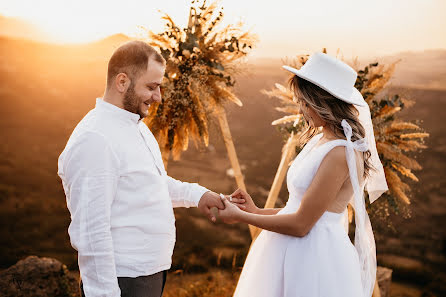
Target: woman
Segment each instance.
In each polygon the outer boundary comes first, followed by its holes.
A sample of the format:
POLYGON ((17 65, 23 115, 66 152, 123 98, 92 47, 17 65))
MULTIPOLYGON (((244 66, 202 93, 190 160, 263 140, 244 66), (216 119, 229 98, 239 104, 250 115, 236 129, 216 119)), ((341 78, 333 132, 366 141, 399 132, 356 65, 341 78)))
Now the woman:
MULTIPOLYGON (((368 130, 369 142, 373 134, 368 106, 354 85, 357 75, 355 71, 343 62, 325 54, 318 53, 311 56, 305 65, 299 70, 286 66, 294 75, 290 80, 290 85, 307 125, 302 137, 304 141, 309 140, 288 170, 287 181, 289 199, 284 209, 261 209, 256 206, 249 194, 239 189, 230 196, 232 203, 223 198, 226 208, 219 211, 220 218, 229 223, 242 222, 264 229, 252 245, 239 280, 234 297, 277 297, 281 296, 292 297, 371 297, 376 275, 376 255, 373 235, 365 207, 363 192, 365 184, 371 178, 374 182, 383 180, 382 166, 377 157, 375 144, 368 146, 366 139, 366 126, 368 130), (356 237, 353 246, 344 227, 348 204, 352 199, 355 207, 356 237), (354 106, 362 106, 367 113, 361 124, 358 110, 354 106), (322 128, 322 133, 316 134, 318 128, 322 128), (370 154, 373 147, 374 159, 370 154)), ((378 196, 387 189, 385 179, 379 190, 378 196)))

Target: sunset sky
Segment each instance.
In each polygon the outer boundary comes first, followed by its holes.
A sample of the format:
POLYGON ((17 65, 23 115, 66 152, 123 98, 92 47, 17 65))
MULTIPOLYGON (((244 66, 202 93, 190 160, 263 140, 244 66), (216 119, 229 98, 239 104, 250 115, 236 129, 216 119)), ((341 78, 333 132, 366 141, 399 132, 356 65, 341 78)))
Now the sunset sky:
MULTIPOLYGON (((446 48, 446 0, 343 0, 339 1, 327 0, 276 0, 272 1, 256 0, 221 0, 219 5, 224 7, 225 23, 244 21, 247 29, 258 35, 260 41, 251 55, 258 57, 278 57, 293 56, 297 53, 317 51, 326 46, 330 52, 335 52, 339 48, 346 59, 354 56, 371 57, 406 51, 446 48)), ((0 0, 0 15, 17 18, 28 21, 49 34, 53 42, 67 43, 86 42, 99 39, 112 34, 121 32, 130 35, 136 34, 141 25, 156 32, 163 31, 159 10, 167 13, 182 26, 186 24, 191 0, 144 1, 140 0, 78 0, 74 1, 56 0, 0 0)))

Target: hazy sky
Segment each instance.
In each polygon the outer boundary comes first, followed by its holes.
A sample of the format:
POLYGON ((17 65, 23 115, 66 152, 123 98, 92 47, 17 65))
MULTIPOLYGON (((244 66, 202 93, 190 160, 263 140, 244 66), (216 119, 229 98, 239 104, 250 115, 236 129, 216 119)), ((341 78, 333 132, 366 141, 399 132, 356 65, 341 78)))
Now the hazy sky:
MULTIPOLYGON (((219 5, 224 7, 226 24, 241 20, 245 22, 246 28, 257 34, 260 40, 252 55, 266 57, 290 57, 299 53, 312 52, 327 46, 329 52, 335 53, 338 47, 346 58, 357 56, 364 57, 377 56, 410 50, 415 51, 429 49, 446 48, 446 0, 308 0, 304 1, 298 0, 221 0, 219 5)), ((157 32, 162 30, 162 24, 158 10, 168 13, 180 25, 186 25, 190 4, 190 0, 161 0, 157 1, 129 0, 12 0, 0 0, 0 14, 24 19, 40 27, 51 35, 57 42, 83 42, 98 39, 111 34, 120 32, 131 34, 137 31, 137 26, 142 25, 157 32)))

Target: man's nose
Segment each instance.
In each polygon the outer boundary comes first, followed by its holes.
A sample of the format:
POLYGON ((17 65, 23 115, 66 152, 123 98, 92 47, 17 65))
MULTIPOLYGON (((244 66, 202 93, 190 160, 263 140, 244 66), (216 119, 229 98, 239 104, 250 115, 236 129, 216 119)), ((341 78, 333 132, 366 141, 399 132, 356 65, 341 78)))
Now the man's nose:
POLYGON ((155 102, 161 103, 161 93, 159 88, 158 88, 155 93, 154 93, 152 97, 155 102))

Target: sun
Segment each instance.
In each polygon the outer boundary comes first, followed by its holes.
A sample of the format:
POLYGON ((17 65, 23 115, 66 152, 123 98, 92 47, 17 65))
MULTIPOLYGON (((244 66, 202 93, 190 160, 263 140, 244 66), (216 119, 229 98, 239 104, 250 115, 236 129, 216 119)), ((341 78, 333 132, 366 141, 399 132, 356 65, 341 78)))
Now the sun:
POLYGON ((9 17, 21 19, 30 24, 47 36, 49 42, 64 43, 84 43, 94 41, 114 34, 121 33, 128 35, 133 35, 138 33, 138 25, 144 26, 159 23, 152 20, 158 20, 160 16, 157 9, 152 9, 150 1, 130 1, 122 7, 121 3, 114 1, 96 0, 92 1, 86 0, 71 1, 61 0, 44 0, 36 1, 16 0, 3 5, 0 1, 0 14, 9 17))

